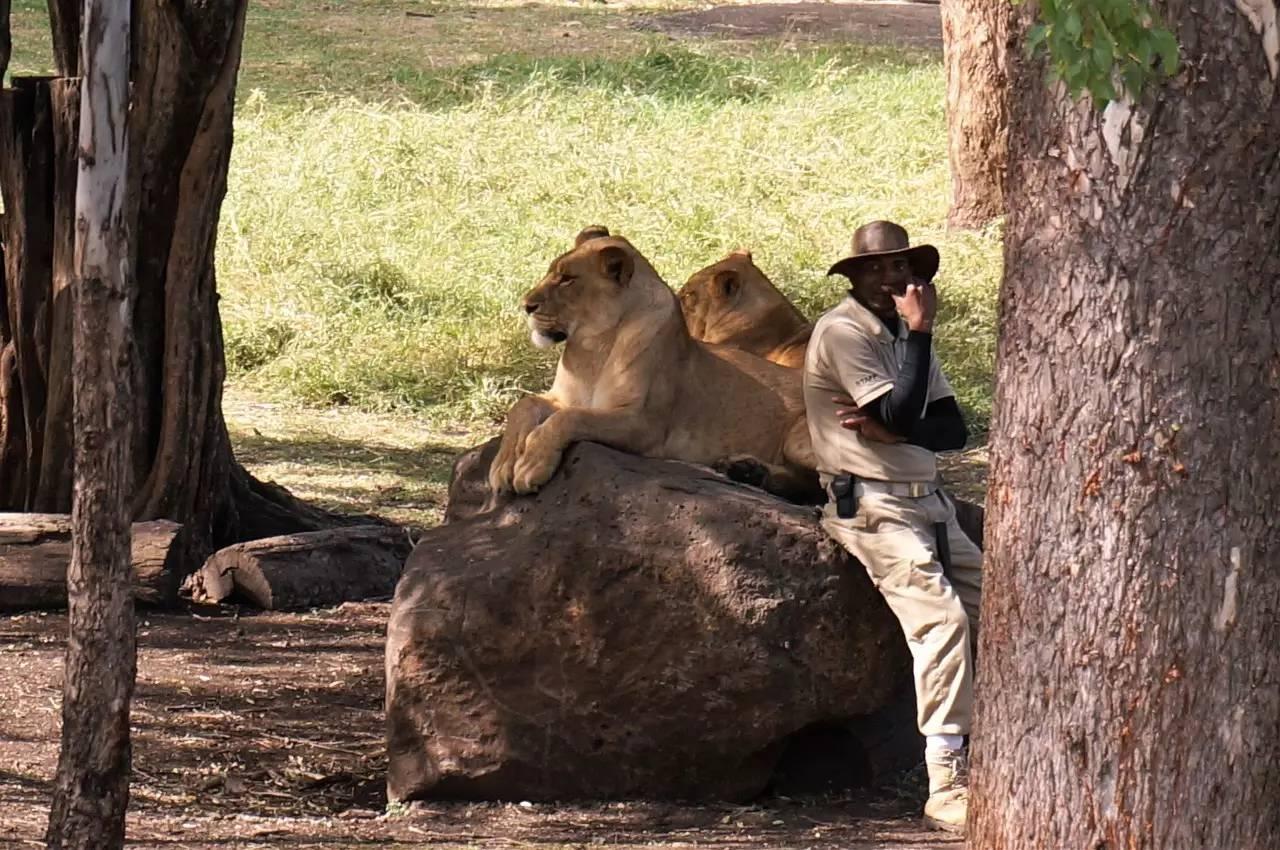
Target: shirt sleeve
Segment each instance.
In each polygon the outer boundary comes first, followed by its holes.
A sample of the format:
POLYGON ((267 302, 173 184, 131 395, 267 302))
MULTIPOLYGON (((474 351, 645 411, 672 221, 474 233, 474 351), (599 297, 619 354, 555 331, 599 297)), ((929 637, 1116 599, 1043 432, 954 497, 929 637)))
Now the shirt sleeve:
POLYGON ((927 402, 932 402, 949 397, 954 397, 954 391, 942 370, 935 351, 931 357, 927 402))
POLYGON ((825 329, 819 341, 819 356, 839 385, 858 406, 863 406, 891 389, 893 385, 893 380, 877 355, 872 341, 845 325, 835 323, 825 329))

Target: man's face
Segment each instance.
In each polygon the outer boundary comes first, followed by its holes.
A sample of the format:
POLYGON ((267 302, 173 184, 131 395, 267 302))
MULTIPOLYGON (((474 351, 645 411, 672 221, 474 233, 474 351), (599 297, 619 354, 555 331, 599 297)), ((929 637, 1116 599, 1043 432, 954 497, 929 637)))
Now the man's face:
POLYGON ((859 261, 852 270, 851 289, 856 297, 880 317, 889 318, 896 315, 896 306, 892 296, 904 294, 907 286, 912 282, 912 273, 909 262, 903 255, 869 258, 859 261))

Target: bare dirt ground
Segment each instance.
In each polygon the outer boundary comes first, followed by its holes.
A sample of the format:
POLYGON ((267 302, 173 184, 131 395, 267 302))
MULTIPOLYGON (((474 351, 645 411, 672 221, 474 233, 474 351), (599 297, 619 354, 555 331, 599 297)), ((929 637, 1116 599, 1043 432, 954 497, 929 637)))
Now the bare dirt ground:
MULTIPOLYGON (((683 805, 631 801, 592 805, 438 804, 387 807, 384 792, 382 729, 384 603, 350 603, 337 609, 298 615, 223 612, 140 615, 138 681, 133 710, 135 771, 128 827, 131 848, 396 848, 429 845, 451 846, 564 847, 604 846, 758 848, 954 848, 960 841, 923 828, 913 814, 914 801, 889 791, 856 799, 803 803, 776 798, 753 805, 683 805)), ((41 847, 57 753, 65 615, 28 614, 0 618, 0 837, 0 847, 41 847)))
POLYGON ((655 30, 677 36, 717 37, 735 39, 782 38, 794 40, 854 41, 905 47, 941 49, 942 42, 939 6, 931 3, 905 2, 830 3, 826 2, 798 2, 719 6, 700 10, 684 11, 647 18, 636 24, 638 28, 655 30))

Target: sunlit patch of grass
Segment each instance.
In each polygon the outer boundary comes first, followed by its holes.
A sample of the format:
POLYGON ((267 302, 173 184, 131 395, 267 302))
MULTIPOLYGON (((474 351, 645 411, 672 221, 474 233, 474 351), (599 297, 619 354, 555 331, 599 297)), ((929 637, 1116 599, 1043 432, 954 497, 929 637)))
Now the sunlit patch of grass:
MULTIPOLYGON (((11 0, 9 23, 12 53, 6 75, 45 75, 53 73, 54 63, 49 14, 45 0, 11 0)), ((7 79, 3 82, 8 85, 7 79)))

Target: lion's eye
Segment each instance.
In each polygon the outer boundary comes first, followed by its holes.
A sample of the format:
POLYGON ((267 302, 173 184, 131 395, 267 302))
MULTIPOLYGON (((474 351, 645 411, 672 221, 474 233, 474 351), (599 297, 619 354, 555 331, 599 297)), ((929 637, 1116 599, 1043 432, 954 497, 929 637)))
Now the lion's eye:
POLYGON ((574 282, 575 279, 572 277, 565 276, 561 277, 557 284, 558 287, 564 287, 569 285, 574 282))

